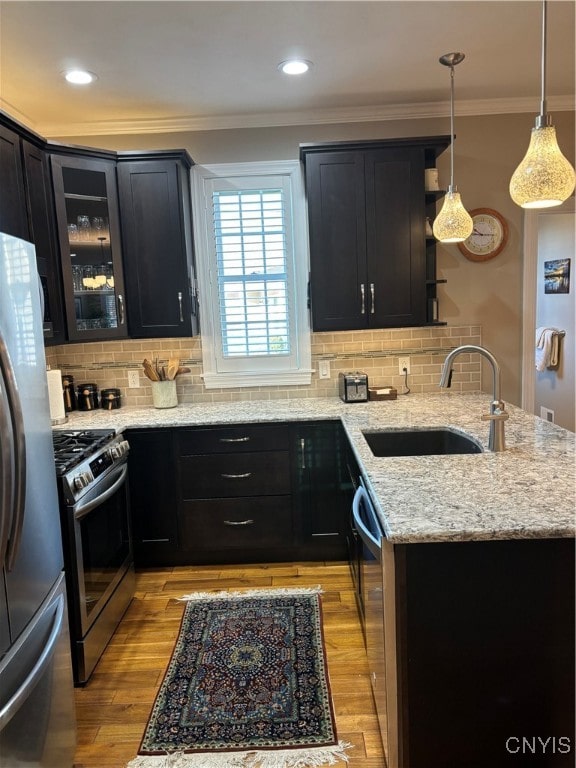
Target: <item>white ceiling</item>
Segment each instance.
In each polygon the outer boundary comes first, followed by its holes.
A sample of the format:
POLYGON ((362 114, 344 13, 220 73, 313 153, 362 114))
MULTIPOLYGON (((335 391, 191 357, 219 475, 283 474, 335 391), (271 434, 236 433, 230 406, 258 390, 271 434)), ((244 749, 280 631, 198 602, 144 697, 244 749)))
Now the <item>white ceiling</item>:
MULTIPOLYGON (((450 84, 449 70, 438 63, 439 56, 450 51, 464 51, 467 59, 455 70, 456 114, 484 114, 495 112, 539 111, 540 77, 541 4, 538 0, 427 0, 331 1, 287 0, 237 1, 71 0, 65 2, 6 0, 0 2, 0 107, 46 137, 127 132, 149 132, 350 121, 447 114, 450 84), (311 72, 297 79, 279 73, 277 63, 296 54, 314 62, 311 72), (59 73, 74 65, 97 73, 97 83, 85 88, 67 85, 59 73)), ((548 4, 548 110, 574 109, 575 0, 550 0, 548 4)))

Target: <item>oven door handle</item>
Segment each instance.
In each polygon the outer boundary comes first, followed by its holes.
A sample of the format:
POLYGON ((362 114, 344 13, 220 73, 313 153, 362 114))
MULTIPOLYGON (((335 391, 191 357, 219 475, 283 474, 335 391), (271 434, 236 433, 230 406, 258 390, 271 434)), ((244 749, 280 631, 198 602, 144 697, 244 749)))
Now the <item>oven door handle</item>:
POLYGON ((352 514, 352 518, 357 531, 361 539, 375 556, 380 556, 381 546, 381 537, 378 530, 380 527, 378 523, 371 499, 362 485, 357 488, 353 499, 352 514), (362 501, 371 518, 371 524, 375 530, 369 530, 362 519, 360 508, 362 501))
POLYGON ((84 504, 81 504, 75 508, 73 514, 75 520, 80 520, 88 514, 95 508, 109 499, 122 485, 125 481, 128 469, 127 463, 124 463, 112 484, 95 498, 92 499, 84 504))

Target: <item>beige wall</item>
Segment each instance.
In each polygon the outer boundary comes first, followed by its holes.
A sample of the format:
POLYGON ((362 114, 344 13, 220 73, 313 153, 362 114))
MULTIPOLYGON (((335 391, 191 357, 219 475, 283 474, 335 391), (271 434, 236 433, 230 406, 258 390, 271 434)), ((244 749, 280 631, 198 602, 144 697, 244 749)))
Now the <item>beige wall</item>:
POLYGON ((576 430, 575 396, 576 346, 574 339, 574 331, 576 327, 575 269, 575 212, 561 213, 559 208, 540 212, 538 219, 538 250, 536 290, 537 294, 536 327, 550 327, 565 331, 565 336, 560 339, 558 366, 534 373, 535 381, 534 413, 540 415, 541 406, 554 411, 554 423, 572 431, 576 430), (571 285, 569 293, 561 294, 545 294, 544 289, 544 262, 561 258, 571 259, 571 285))
MULTIPOLYGON (((509 179, 527 149, 535 114, 456 117, 455 179, 467 210, 482 207, 494 208, 508 220, 510 235, 508 246, 495 259, 482 263, 468 262, 455 245, 438 247, 439 277, 447 277, 448 283, 439 287, 440 318, 451 325, 481 325, 483 342, 502 363, 503 398, 520 406, 521 399, 522 275, 522 233, 523 212, 511 200, 508 193, 509 179)), ((165 134, 61 137, 60 141, 112 149, 186 148, 198 164, 223 162, 290 159, 298 157, 299 143, 354 139, 370 139, 445 134, 449 132, 448 118, 331 125, 300 126, 284 128, 227 130, 165 134)), ((570 161, 574 164, 574 113, 561 112, 553 116, 561 147, 570 161)), ((439 162, 441 187, 449 182, 449 153, 445 152, 439 162)))

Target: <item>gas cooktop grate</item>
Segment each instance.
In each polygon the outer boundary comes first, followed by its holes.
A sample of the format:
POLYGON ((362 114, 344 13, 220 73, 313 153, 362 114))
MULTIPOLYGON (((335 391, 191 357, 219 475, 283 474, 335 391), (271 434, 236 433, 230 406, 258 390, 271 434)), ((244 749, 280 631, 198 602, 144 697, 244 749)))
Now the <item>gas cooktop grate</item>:
POLYGON ((103 445, 113 438, 116 433, 112 430, 66 430, 53 432, 53 441, 56 470, 58 475, 62 475, 81 461, 91 456, 103 445))

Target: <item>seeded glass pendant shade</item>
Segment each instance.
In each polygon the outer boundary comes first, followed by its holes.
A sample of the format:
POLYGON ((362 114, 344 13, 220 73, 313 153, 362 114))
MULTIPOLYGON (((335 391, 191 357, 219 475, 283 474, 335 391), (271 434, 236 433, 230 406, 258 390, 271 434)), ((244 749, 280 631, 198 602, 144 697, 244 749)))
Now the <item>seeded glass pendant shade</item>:
POLYGON ((557 143, 556 132, 550 117, 546 112, 545 83, 546 55, 546 19, 547 13, 546 0, 543 0, 542 17, 541 100, 541 111, 532 130, 528 151, 512 176, 509 188, 511 197, 516 204, 524 208, 546 208, 559 205, 571 195, 575 187, 576 175, 574 169, 562 153, 557 143))
POLYGON ((554 126, 533 127, 528 151, 510 180, 510 195, 516 204, 525 208, 545 208, 559 205, 570 196, 575 186, 575 171, 562 153, 558 145, 554 126))
POLYGON ((464 59, 465 55, 461 53, 450 53, 442 56, 439 60, 444 66, 449 66, 451 75, 451 132, 450 161, 451 165, 450 184, 444 199, 442 209, 433 222, 433 234, 439 242, 452 243, 462 242, 467 239, 473 231, 473 223, 472 219, 462 204, 460 196, 454 183, 454 67, 464 59))
POLYGON ((451 243, 461 242, 467 239, 473 231, 473 220, 464 207, 461 201, 460 194, 450 187, 444 198, 442 209, 436 218, 433 224, 433 234, 440 242, 451 243))

